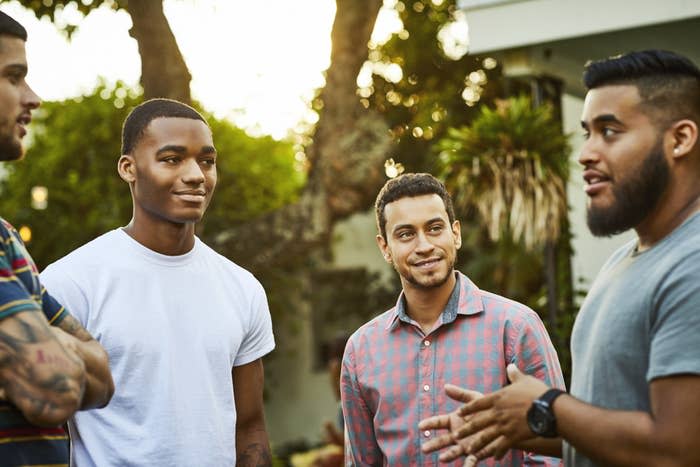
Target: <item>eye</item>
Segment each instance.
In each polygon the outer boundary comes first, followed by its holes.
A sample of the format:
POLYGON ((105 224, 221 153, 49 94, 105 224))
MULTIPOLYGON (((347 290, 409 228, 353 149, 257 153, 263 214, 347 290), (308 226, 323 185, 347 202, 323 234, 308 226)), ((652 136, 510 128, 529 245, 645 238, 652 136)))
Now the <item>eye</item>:
POLYGON ((429 227, 429 232, 434 233, 439 233, 443 231, 444 230, 444 226, 441 224, 436 224, 429 227))
POLYGON ((165 163, 170 165, 174 165, 178 163, 180 161, 180 157, 178 156, 168 156, 161 159, 161 161, 165 163))
POLYGON ((203 164, 209 166, 215 166, 216 164, 216 159, 214 158, 207 158, 200 161, 203 164))
POLYGON ((601 134, 606 138, 612 137, 618 133, 618 131, 611 127, 606 127, 601 128, 601 134))
POLYGON ((588 140, 590 137, 590 132, 586 130, 584 131, 583 131, 581 135, 584 140, 588 140))
POLYGON ((405 240, 409 239, 413 237, 413 232, 411 231, 402 231, 397 234, 397 238, 401 240, 405 240))

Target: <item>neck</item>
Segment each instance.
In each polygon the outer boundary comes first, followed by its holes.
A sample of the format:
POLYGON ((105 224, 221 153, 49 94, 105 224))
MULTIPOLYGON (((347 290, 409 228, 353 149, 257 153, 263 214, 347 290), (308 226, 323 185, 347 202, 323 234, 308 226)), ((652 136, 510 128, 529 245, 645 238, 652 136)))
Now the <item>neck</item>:
POLYGON ((431 288, 424 288, 416 286, 406 281, 402 277, 402 282, 406 306, 406 311, 408 315, 419 324, 424 333, 428 333, 442 313, 449 300, 456 283, 455 271, 452 271, 445 283, 437 287, 431 288))
POLYGON ((700 189, 695 189, 689 195, 675 198, 674 200, 672 195, 662 197, 652 213, 639 225, 635 229, 639 237, 639 244, 638 251, 645 251, 653 246, 668 235, 693 214, 700 211, 700 189))
POLYGON ((139 221, 135 216, 125 228, 124 226, 124 231, 135 240, 151 250, 164 255, 175 256, 181 255, 190 251, 194 245, 194 223, 183 223, 161 222, 149 224, 139 221))

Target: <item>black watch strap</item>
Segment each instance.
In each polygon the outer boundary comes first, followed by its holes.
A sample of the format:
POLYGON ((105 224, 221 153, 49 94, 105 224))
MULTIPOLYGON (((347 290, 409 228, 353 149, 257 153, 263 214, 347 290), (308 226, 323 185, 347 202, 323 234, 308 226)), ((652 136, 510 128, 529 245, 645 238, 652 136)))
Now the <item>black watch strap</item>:
POLYGON ((566 391, 556 388, 552 388, 548 390, 542 395, 538 399, 544 402, 549 406, 551 412, 552 406, 556 398, 563 394, 566 394, 566 391))

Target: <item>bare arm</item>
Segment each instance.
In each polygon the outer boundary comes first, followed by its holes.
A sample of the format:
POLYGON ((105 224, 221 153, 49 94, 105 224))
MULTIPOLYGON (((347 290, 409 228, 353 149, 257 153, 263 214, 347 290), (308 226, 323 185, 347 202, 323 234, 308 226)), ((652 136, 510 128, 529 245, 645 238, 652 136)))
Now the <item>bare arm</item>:
POLYGON ((108 355, 102 347, 82 326, 73 316, 68 315, 58 325, 52 328, 57 338, 64 346, 72 349, 82 360, 85 366, 86 379, 85 390, 80 406, 81 410, 104 407, 110 400, 114 392, 114 385, 109 366, 108 355))
POLYGON ((62 424, 78 409, 83 396, 85 384, 85 370, 83 362, 73 350, 63 347, 55 337, 46 319, 40 311, 26 310, 0 320, 0 385, 4 389, 5 397, 16 406, 30 423, 41 426, 56 426, 62 424))
POLYGON ((263 406, 263 395, 264 373, 262 360, 258 359, 250 363, 240 366, 234 367, 232 373, 235 402, 237 414, 236 427, 236 443, 237 459, 236 463, 237 467, 261 466, 271 466, 272 462, 268 437, 265 424, 263 406))
MULTIPOLYGON (((587 404, 568 395, 560 396, 554 405, 559 434, 585 455, 603 465, 620 466, 689 466, 700 465, 700 452, 697 448, 697 434, 700 430, 700 375, 681 375, 657 379, 650 384, 651 412, 609 410, 587 404)), ((458 432, 458 437, 474 434, 469 450, 482 458, 492 455, 498 457, 510 447, 526 441, 534 448, 547 446, 534 438, 527 425, 526 414, 533 400, 541 395, 546 389, 542 383, 520 373, 513 380, 513 384, 495 393, 469 403, 460 410, 463 415, 473 415, 458 432)))

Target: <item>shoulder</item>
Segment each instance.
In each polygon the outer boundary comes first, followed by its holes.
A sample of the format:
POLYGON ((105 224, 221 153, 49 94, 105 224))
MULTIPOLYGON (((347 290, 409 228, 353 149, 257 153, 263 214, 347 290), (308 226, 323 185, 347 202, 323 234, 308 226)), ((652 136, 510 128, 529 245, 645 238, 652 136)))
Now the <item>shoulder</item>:
POLYGON ((389 326, 396 314, 395 307, 392 308, 382 313, 361 326, 352 334, 348 340, 348 347, 360 347, 369 342, 374 342, 382 335, 389 333, 389 326))
POLYGON ((61 268, 83 263, 87 264, 91 263, 104 264, 104 255, 112 255, 116 253, 114 247, 117 240, 117 236, 118 232, 114 231, 110 231, 98 237, 79 247, 53 263, 47 268, 61 268))
POLYGON ((199 254, 205 261, 219 272, 219 277, 223 280, 237 284, 244 290, 253 290, 264 293, 263 287, 259 280, 249 271, 240 266, 230 259, 224 256, 216 251, 197 237, 197 246, 199 250, 199 254))
POLYGON ((496 315, 507 320, 518 320, 516 321, 529 320, 535 318, 539 321, 539 315, 529 307, 519 302, 488 291, 479 290, 485 312, 488 314, 496 315))

